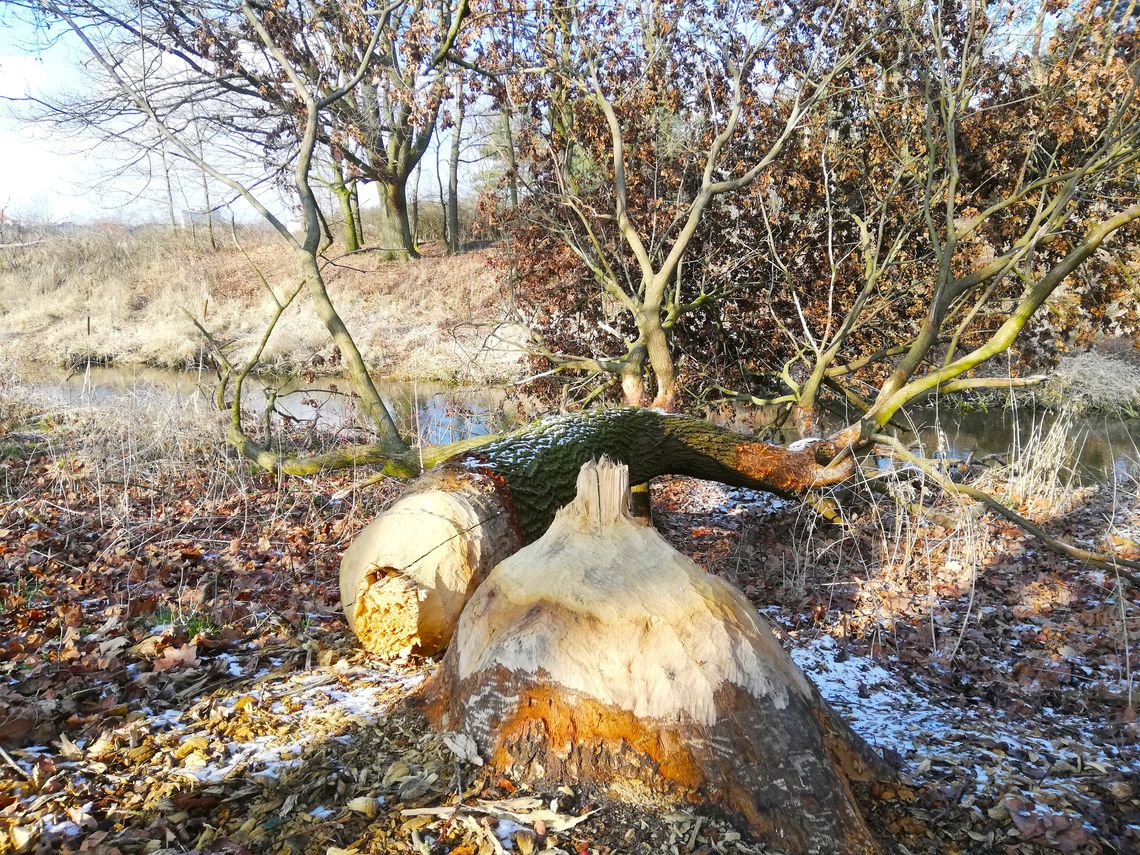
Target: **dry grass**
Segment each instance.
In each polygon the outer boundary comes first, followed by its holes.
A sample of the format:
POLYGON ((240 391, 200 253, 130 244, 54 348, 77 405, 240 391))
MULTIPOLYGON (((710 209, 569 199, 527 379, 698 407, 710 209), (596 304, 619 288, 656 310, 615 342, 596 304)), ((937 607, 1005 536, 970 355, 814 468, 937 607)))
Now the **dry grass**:
POLYGON ((1046 402, 1077 414, 1093 411, 1118 412, 1134 416, 1140 411, 1140 360, 1133 351, 1121 352, 1091 350, 1062 359, 1050 379, 1044 394, 1046 402))
MULTIPOLYGON (((243 255, 233 245, 212 252, 158 230, 132 233, 104 230, 54 238, 40 245, 0 252, 0 332, 8 352, 23 361, 48 361, 73 365, 111 362, 176 368, 199 363, 204 349, 186 313, 203 318, 220 340, 231 343, 238 358, 252 347, 270 313, 271 302, 243 255)), ((488 330, 502 315, 500 280, 489 252, 474 252, 451 258, 427 258, 407 263, 384 263, 366 254, 339 259, 325 268, 331 294, 371 368, 384 375, 461 382, 499 382, 517 375, 518 349, 485 346, 488 330)), ((337 354, 304 293, 282 320, 266 354, 267 368, 285 370, 313 368, 332 374, 337 370, 337 354)), ((296 281, 296 267, 289 249, 265 232, 249 232, 241 236, 254 262, 279 292, 296 281)))
POLYGON ((997 494, 1016 506, 1044 518, 1067 511, 1078 492, 1074 463, 1080 438, 1075 430, 1071 411, 1063 408, 1058 416, 1050 421, 1040 420, 1034 422, 1027 438, 1023 442, 1016 431, 1008 465, 990 475, 996 476, 993 488, 997 494))

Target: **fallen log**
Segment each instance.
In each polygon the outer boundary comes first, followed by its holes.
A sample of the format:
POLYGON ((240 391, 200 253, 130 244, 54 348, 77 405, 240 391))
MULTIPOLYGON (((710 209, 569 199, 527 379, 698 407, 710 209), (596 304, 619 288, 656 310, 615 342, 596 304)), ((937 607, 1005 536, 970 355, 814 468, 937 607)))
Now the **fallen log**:
POLYGON ((342 558, 340 573, 341 600, 349 623, 367 650, 391 658, 409 651, 432 656, 446 648, 465 601, 496 563, 545 533, 557 509, 573 500, 579 467, 603 454, 626 465, 634 484, 665 474, 681 474, 789 495, 845 480, 853 470, 851 456, 832 464, 845 448, 843 437, 786 448, 758 441, 700 419, 638 408, 583 412, 542 421, 473 449, 469 447, 415 481, 403 497, 358 536, 342 558))
POLYGON ((704 803, 744 818, 760 839, 794 853, 869 853, 879 851, 852 797, 849 780, 891 776, 893 772, 834 714, 779 644, 753 606, 735 587, 708 575, 649 527, 635 524, 627 514, 627 467, 605 461, 584 466, 577 481, 578 497, 558 514, 546 535, 496 566, 463 611, 453 643, 419 698, 433 726, 469 735, 492 772, 535 785, 578 784, 629 801, 704 803))
POLYGON ((355 539, 343 557, 340 574, 342 602, 352 628, 366 649, 390 659, 414 652, 437 653, 449 643, 459 614, 474 590, 496 564, 520 548, 524 542, 501 486, 485 472, 448 467, 434 470, 419 479, 403 496, 355 539))

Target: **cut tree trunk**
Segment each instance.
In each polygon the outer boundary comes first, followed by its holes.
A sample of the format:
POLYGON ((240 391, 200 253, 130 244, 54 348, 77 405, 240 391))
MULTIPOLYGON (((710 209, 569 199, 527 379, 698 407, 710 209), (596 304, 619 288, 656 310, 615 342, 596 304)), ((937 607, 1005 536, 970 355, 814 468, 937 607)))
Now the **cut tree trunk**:
POLYGON ((794 450, 759 442, 699 419, 636 408, 587 412, 543 421, 453 458, 415 483, 404 498, 367 527, 343 556, 340 574, 341 599, 349 623, 368 650, 390 658, 406 651, 432 656, 445 649, 466 599, 495 563, 543 534, 559 508, 573 499, 577 472, 583 464, 605 454, 628 465, 635 484, 663 474, 682 474, 789 495, 845 480, 851 473, 850 459, 833 467, 826 464, 838 455, 835 443, 822 441, 794 450))
POLYGON ((495 480, 484 473, 444 467, 426 475, 353 541, 343 558, 341 568, 342 603, 354 631, 368 650, 390 659, 412 652, 438 652, 446 647, 451 638, 457 617, 475 588, 497 563, 520 548, 523 540, 495 480))
POLYGON ((405 497, 366 528, 345 553, 340 569, 340 589, 347 620, 368 650, 390 658, 405 650, 432 656, 446 648, 466 599, 496 562, 543 535, 556 511, 574 498, 577 473, 582 465, 604 455, 628 465, 634 484, 665 474, 681 474, 789 495, 845 480, 852 472, 851 459, 829 466, 839 449, 833 441, 819 441, 794 450, 759 442, 701 419, 637 408, 585 412, 542 421, 448 460, 410 487, 405 497))
POLYGON ((633 523, 627 514, 628 474, 625 466, 604 461, 585 465, 577 480, 577 498, 559 514, 545 535, 496 567, 462 612, 454 643, 420 698, 434 726, 468 734, 493 772, 533 785, 581 784, 626 800, 702 802, 744 818, 762 840, 795 853, 867 853, 879 851, 852 797, 849 781, 893 774, 835 714, 782 648, 755 609, 737 589, 703 571, 650 528, 633 523))

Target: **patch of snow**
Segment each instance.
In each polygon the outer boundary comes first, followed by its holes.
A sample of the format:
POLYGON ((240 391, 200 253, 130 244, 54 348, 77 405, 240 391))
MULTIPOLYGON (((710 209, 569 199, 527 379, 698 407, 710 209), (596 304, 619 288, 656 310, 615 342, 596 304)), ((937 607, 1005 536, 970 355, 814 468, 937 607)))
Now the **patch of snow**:
POLYGON ((75 837, 82 833, 82 828, 76 823, 70 820, 57 821, 54 814, 47 814, 42 817, 43 828, 43 832, 48 835, 59 835, 67 837, 75 837))
POLYGON ((1087 717, 1061 713, 1048 706, 1039 707, 1032 716, 1010 720, 1003 711, 960 707, 954 699, 940 700, 919 695, 913 688, 923 689, 921 675, 913 674, 904 682, 870 657, 849 654, 840 661, 841 653, 834 639, 828 636, 799 643, 790 655, 817 687, 823 697, 864 739, 881 750, 890 749, 912 766, 925 759, 973 770, 977 792, 988 788, 1001 790, 1016 769, 1016 757, 1039 755, 1047 765, 1057 761, 1095 763, 1129 774, 1140 772, 1140 752, 1135 746, 1115 745, 1097 735, 1097 722, 1087 717), (1001 748, 993 752, 986 746, 1001 748))
POLYGON ((337 706, 345 715, 360 717, 367 720, 375 720, 378 714, 385 710, 385 705, 378 701, 377 695, 383 691, 385 687, 381 686, 366 686, 347 690, 336 689, 331 687, 321 692, 335 702, 337 706))
POLYGON ((525 829, 525 826, 506 818, 500 818, 497 823, 495 833, 506 848, 513 849, 514 845, 513 836, 520 831, 525 829))
MULTIPOLYGON (((307 734, 305 723, 308 716, 356 718, 368 722, 378 721, 389 706, 381 695, 396 685, 409 690, 423 680, 422 675, 402 676, 398 672, 355 668, 330 681, 330 669, 320 669, 283 678, 275 683, 272 694, 260 705, 261 709, 279 717, 280 723, 291 722, 298 726, 289 731, 301 736, 285 744, 273 744, 278 737, 267 735, 244 742, 231 742, 221 746, 222 755, 198 768, 183 766, 173 771, 177 774, 190 777, 202 783, 218 783, 240 774, 247 777, 277 779, 285 770, 297 767, 302 763, 301 755, 313 738, 307 734), (346 680, 352 688, 341 685, 346 680)), ((236 689, 233 697, 217 701, 223 709, 232 709, 238 696, 244 694, 245 689, 236 689)), ((343 744, 351 742, 352 736, 325 736, 343 744)))
POLYGON ((181 725, 183 712, 173 708, 167 709, 160 713, 156 714, 148 707, 143 707, 142 712, 148 716, 148 729, 159 729, 181 725))
POLYGON ((946 717, 947 711, 932 705, 894 678, 888 671, 868 657, 849 655, 839 662, 839 649, 831 636, 823 636, 791 650, 791 657, 816 685, 823 696, 865 740, 878 747, 889 747, 905 758, 912 759, 919 749, 913 738, 918 734, 946 734, 952 725, 946 717))
POLYGON ((226 672, 232 676, 243 676, 244 672, 239 660, 233 654, 222 652, 215 657, 216 660, 222 662, 226 667, 226 672))
POLYGON ((306 738, 275 746, 269 744, 275 737, 263 736, 247 742, 234 742, 225 746, 229 758, 221 763, 208 763, 200 768, 194 769, 183 767, 179 771, 204 783, 219 783, 230 777, 240 769, 244 769, 248 777, 258 776, 276 779, 282 770, 300 765, 299 755, 307 742, 306 738))

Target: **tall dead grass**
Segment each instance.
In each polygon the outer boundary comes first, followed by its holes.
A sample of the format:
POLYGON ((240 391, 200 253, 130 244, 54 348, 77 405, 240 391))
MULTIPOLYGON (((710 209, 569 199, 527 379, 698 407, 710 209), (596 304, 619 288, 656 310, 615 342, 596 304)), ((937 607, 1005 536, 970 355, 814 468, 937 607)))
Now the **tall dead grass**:
POLYGON ((994 491, 1012 504, 1040 515, 1051 516, 1065 511, 1072 503, 1078 491, 1077 473, 1074 464, 1080 439, 1076 430, 1072 411, 1066 408, 1050 421, 1040 418, 1034 421, 1025 440, 1015 431, 1007 466, 990 473, 994 491))
MULTIPOLYGON (((75 366, 110 363, 179 367, 199 364, 205 351, 187 314, 203 319, 219 340, 230 343, 238 360, 253 348, 271 311, 271 302, 242 253, 232 244, 213 252, 162 230, 96 230, 54 237, 37 245, 0 251, 0 332, 7 352, 23 361, 47 361, 75 366)), ((381 375, 459 382, 500 382, 517 376, 519 349, 487 346, 488 329, 503 316, 499 276, 487 251, 401 263, 384 263, 365 253, 330 262, 325 271, 331 294, 370 366, 381 375)), ((266 369, 286 371, 312 369, 335 374, 339 363, 335 347, 304 294, 282 319, 264 357, 266 369)), ((295 283, 298 274, 292 253, 270 234, 249 230, 240 237, 253 261, 277 291, 295 283)))
POLYGON ((1122 413, 1133 416, 1140 414, 1140 355, 1130 350, 1092 350, 1062 358, 1043 392, 1047 403, 1078 414, 1094 411, 1122 413))

